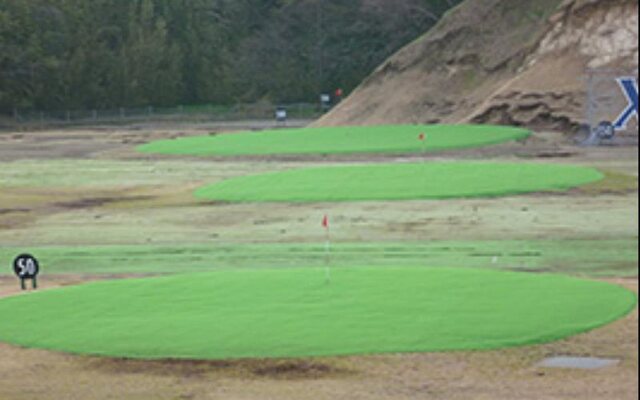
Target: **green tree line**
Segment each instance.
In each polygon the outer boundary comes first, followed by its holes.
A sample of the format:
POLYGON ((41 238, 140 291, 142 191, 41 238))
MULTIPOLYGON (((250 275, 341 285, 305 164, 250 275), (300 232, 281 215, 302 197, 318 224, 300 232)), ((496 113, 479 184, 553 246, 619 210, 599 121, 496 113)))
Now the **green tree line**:
POLYGON ((275 102, 315 101, 319 93, 340 87, 348 91, 357 85, 377 65, 400 47, 434 25, 443 14, 461 0, 58 0, 0 0, 0 112, 9 113, 15 108, 49 110, 179 105, 186 104, 250 102, 265 99, 275 102))

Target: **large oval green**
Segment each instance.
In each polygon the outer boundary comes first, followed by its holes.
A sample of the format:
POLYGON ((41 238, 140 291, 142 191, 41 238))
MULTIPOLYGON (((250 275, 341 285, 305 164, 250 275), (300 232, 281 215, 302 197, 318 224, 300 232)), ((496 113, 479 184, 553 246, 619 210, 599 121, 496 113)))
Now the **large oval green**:
POLYGON ((197 359, 271 358, 386 353, 492 349, 552 341, 590 330, 616 320, 632 310, 636 302, 634 294, 620 287, 601 282, 575 279, 563 276, 452 268, 352 268, 333 268, 329 276, 324 269, 226 270, 208 273, 95 283, 14 297, 0 301, 0 340, 17 345, 83 354, 152 359, 164 358, 197 359))
POLYGON ((388 125, 386 126, 361 126, 285 129, 191 137, 157 141, 137 147, 140 152, 178 155, 219 156, 315 154, 382 153, 407 153, 487 146, 527 138, 531 133, 524 129, 502 126, 478 125, 388 125), (424 133, 424 141, 419 140, 424 133))
POLYGON ((435 199, 502 196, 543 191, 564 190, 601 180, 604 175, 595 169, 576 166, 554 164, 476 162, 443 162, 439 163, 408 163, 338 166, 297 169, 280 172, 234 178, 203 187, 195 192, 196 197, 203 199, 236 202, 304 202, 435 199))

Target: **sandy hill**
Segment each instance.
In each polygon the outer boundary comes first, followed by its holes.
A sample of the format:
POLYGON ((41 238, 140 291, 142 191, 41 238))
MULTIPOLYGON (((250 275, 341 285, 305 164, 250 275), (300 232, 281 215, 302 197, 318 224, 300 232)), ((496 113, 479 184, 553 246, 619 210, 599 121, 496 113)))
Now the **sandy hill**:
POLYGON ((319 125, 402 123, 466 122, 505 123, 565 131, 575 128, 585 119, 585 71, 589 68, 611 68, 638 71, 638 0, 468 0, 447 14, 435 28, 398 52, 379 67, 340 105, 318 122, 319 125))

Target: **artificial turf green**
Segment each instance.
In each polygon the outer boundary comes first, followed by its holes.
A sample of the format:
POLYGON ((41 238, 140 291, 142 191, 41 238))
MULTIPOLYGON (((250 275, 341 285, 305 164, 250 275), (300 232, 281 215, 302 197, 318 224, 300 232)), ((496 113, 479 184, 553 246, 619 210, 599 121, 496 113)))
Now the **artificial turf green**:
POLYGON ((199 189, 195 192, 196 198, 234 202, 293 202, 391 200, 436 199, 501 196, 542 191, 564 190, 600 180, 605 176, 596 169, 569 165, 520 163, 466 162, 442 162, 438 163, 405 163, 309 168, 235 178, 199 189))
POLYGON ((431 268, 335 268, 328 283, 324 269, 227 270, 209 273, 95 283, 0 300, 0 340, 17 345, 75 353, 136 358, 173 358, 206 359, 259 358, 491 349, 546 342, 563 338, 607 324, 629 313, 637 302, 634 294, 618 286, 555 275, 540 275, 486 270, 431 268))
POLYGON ((399 125, 395 126, 357 126, 289 129, 214 135, 157 141, 138 147, 140 152, 166 154, 208 156, 273 155, 296 154, 392 153, 405 153, 486 146, 526 138, 530 135, 529 131, 513 127, 481 125, 399 125), (426 136, 424 143, 418 139, 423 132, 426 136))

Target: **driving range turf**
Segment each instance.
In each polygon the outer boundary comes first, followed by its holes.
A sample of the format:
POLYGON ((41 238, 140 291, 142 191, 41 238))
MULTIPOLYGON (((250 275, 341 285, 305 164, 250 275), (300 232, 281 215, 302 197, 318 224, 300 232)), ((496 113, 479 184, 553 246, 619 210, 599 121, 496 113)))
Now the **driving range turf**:
POLYGON ((395 126, 360 126, 287 129, 191 137, 158 141, 140 146, 138 150, 144 153, 207 156, 275 155, 296 154, 338 154, 361 153, 407 153, 487 146, 527 138, 531 133, 526 130, 512 127, 481 125, 399 125, 395 126), (420 134, 425 134, 424 144, 419 140, 420 134))
POLYGON ((368 165, 307 168, 229 179, 197 190, 195 196, 201 199, 235 202, 293 202, 338 201, 396 200, 461 198, 502 196, 543 191, 565 190, 601 180, 605 175, 595 169, 568 165, 548 164, 477 162, 441 162, 437 163, 403 163, 368 165))
POLYGON ((542 275, 486 270, 439 268, 367 268, 335 268, 328 283, 325 269, 318 268, 227 270, 198 274, 187 274, 164 277, 101 282, 8 298, 0 301, 0 340, 22 346, 85 354, 137 358, 219 359, 301 357, 311 356, 491 349, 553 341, 602 326, 627 314, 636 304, 636 296, 624 288, 601 282, 581 280, 557 275, 542 275))
MULTIPOLYGON (((365 265, 373 267, 433 267, 445 265, 452 268, 471 268, 534 272, 550 272, 585 277, 637 277, 638 253, 636 239, 617 239, 577 240, 557 239, 470 241, 427 240, 420 242, 359 242, 347 243, 337 240, 331 244, 331 265, 365 265)), ((237 243, 215 244, 176 243, 164 245, 58 246, 30 247, 29 251, 41 261, 43 272, 47 276, 72 274, 101 276, 118 274, 137 275, 211 272, 223 268, 245 269, 260 268, 279 269, 303 265, 307 267, 323 267, 326 263, 326 249, 324 243, 267 243, 241 244, 237 243)), ((0 247, 0 259, 10 260, 25 249, 21 247, 0 247)), ((13 272, 9 270, 0 270, 0 277, 13 272)), ((341 230, 338 224, 334 229, 341 230)))

